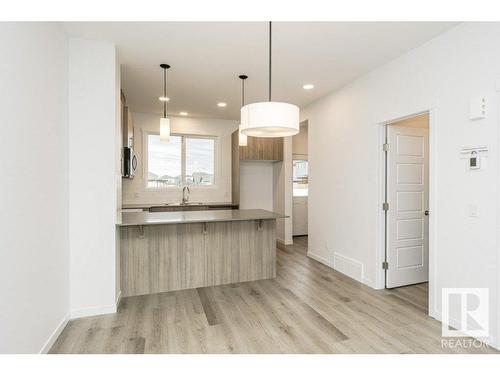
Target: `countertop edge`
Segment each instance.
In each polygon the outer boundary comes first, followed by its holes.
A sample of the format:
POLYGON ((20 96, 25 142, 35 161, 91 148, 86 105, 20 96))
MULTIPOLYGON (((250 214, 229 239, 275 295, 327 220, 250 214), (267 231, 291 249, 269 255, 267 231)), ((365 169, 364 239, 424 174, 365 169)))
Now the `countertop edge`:
POLYGON ((265 210, 219 210, 215 211, 198 211, 176 212, 171 212, 151 213, 147 212, 129 213, 122 213, 120 219, 114 224, 118 227, 140 226, 151 225, 163 225, 186 224, 220 222, 242 221, 265 220, 274 220, 287 218, 288 216, 265 210), (227 213, 236 214, 243 213, 243 216, 236 216, 226 217, 227 213), (123 223, 122 215, 130 217, 123 223), (206 212, 211 212, 208 218, 206 212), (244 214, 249 214, 245 218, 244 214))

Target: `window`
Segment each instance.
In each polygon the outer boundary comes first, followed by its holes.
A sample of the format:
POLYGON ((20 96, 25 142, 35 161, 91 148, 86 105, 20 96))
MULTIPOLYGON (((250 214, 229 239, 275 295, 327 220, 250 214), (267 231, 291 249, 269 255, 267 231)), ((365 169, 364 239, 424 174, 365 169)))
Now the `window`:
POLYGON ((148 188, 159 188, 178 187, 185 184, 193 186, 208 185, 215 185, 215 137, 205 137, 172 135, 169 142, 161 142, 158 134, 147 134, 147 164, 148 168, 147 185, 148 188))
POLYGON ((308 196, 308 160, 293 160, 293 197, 304 197, 308 196))
POLYGON ((186 171, 185 176, 185 180, 187 184, 196 185, 214 185, 214 146, 215 140, 208 138, 185 138, 186 171))
POLYGON ((147 187, 154 188, 158 188, 172 186, 179 186, 181 182, 182 174, 181 150, 182 140, 179 136, 170 136, 170 142, 161 142, 159 135, 148 134, 148 178, 147 187))

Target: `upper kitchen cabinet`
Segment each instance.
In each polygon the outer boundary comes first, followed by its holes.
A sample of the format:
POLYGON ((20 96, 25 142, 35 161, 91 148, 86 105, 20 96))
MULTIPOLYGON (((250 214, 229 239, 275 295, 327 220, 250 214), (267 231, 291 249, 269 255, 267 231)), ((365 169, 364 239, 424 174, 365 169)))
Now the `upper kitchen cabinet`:
POLYGON ((262 138, 247 136, 247 146, 243 147, 239 147, 239 160, 260 161, 283 161, 283 151, 284 145, 282 137, 276 138, 262 138))
POLYGON ((123 147, 133 147, 134 134, 133 133, 133 125, 132 114, 129 108, 126 104, 126 100, 122 91, 121 93, 121 103, 122 117, 121 115, 122 121, 122 135, 123 147))

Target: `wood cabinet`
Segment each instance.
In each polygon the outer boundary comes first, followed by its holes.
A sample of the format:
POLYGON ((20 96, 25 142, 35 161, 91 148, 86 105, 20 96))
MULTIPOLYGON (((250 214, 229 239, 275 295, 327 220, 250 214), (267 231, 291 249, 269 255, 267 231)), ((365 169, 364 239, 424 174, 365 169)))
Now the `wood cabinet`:
POLYGON ((247 139, 247 146, 243 147, 239 147, 239 160, 264 161, 283 161, 283 137, 275 138, 264 138, 252 137, 248 136, 247 139))
POLYGON ((134 147, 133 140, 134 142, 134 132, 133 125, 132 114, 129 108, 126 104, 126 98, 121 90, 121 118, 122 140, 122 147, 134 147))
POLYGON ((120 273, 122 297, 156 293, 265 279, 276 278, 276 219, 256 220, 198 223, 128 226, 120 227, 120 273))
POLYGON ((134 142, 133 125, 132 114, 130 111, 128 106, 124 106, 123 108, 122 123, 123 139, 123 143, 124 147, 134 147, 133 140, 134 142))

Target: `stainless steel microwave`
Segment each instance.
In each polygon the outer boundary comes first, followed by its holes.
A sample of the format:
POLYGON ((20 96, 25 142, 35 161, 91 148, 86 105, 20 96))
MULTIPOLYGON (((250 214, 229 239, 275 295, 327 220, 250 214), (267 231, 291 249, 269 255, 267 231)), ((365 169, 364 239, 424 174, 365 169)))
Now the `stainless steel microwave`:
POLYGON ((134 178, 135 173, 137 166, 137 158, 135 154, 134 153, 133 148, 129 147, 124 147, 123 156, 123 172, 122 177, 127 178, 134 178))

